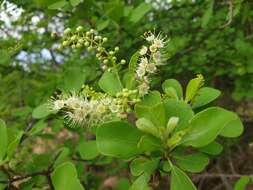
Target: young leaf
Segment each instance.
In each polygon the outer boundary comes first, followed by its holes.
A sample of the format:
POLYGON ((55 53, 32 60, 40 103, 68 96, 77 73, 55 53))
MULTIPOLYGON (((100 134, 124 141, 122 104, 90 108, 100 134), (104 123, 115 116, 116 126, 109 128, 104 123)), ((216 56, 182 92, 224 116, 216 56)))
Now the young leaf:
POLYGON ((171 174, 172 172, 171 181, 171 186, 170 190, 197 190, 197 189, 192 182, 188 176, 181 170, 175 166, 172 166, 171 174))
POLYGON ((182 169, 186 171, 196 173, 196 172, 200 172, 208 165, 209 161, 208 157, 204 154, 200 153, 194 153, 189 155, 185 155, 179 154, 173 155, 173 158, 175 158, 177 165, 182 169))
POLYGON ((141 137, 141 133, 139 130, 128 123, 119 121, 113 121, 115 122, 110 122, 103 124, 102 125, 98 127, 96 136, 97 138, 97 147, 99 152, 104 155, 118 157, 126 159, 130 158, 138 154, 140 151, 137 146, 138 143, 141 137))
POLYGON ((96 141, 88 141, 86 142, 84 141, 82 142, 78 145, 77 150, 81 156, 82 159, 87 160, 91 160, 98 156, 99 153, 98 152, 97 148, 96 141))
POLYGON ((148 12, 152 9, 152 6, 151 5, 144 2, 142 3, 138 6, 138 7, 134 9, 130 17, 130 21, 134 23, 136 23, 148 12))
POLYGON ((47 7, 50 9, 59 9, 63 7, 68 4, 68 2, 64 0, 59 1, 55 2, 47 7))
POLYGON ((84 189, 80 182, 78 178, 76 169, 74 165, 70 162, 66 162, 62 164, 58 166, 57 166, 51 175, 52 182, 55 189, 56 190, 84 190, 84 189))
POLYGON ((165 81, 164 81, 162 85, 163 90, 166 94, 170 94, 171 90, 171 88, 174 89, 179 100, 180 99, 183 97, 183 90, 181 85, 177 80, 173 79, 169 79, 165 81))
POLYGON ((194 113, 189 105, 182 101, 180 101, 169 99, 171 100, 166 100, 164 103, 164 105, 166 113, 166 118, 177 117, 179 118, 179 121, 174 131, 176 132, 183 129, 187 128, 189 126, 189 122, 192 118, 194 115, 194 113))
POLYGON ((186 89, 185 102, 187 102, 187 103, 191 101, 196 95, 201 87, 202 87, 204 83, 204 79, 202 75, 197 75, 197 77, 193 79, 191 79, 187 85, 186 89))
POLYGON ((206 87, 201 88, 198 92, 198 93, 192 101, 192 106, 193 108, 197 108, 205 105, 211 102, 217 98, 221 94, 219 90, 212 88, 206 87))
POLYGON ((206 146, 199 148, 198 150, 204 153, 212 155, 217 155, 221 153, 223 149, 222 145, 221 145, 218 143, 214 141, 214 142, 211 143, 206 146))
POLYGON ((190 128, 187 134, 184 136, 183 141, 184 144, 190 145, 194 147, 202 147, 207 145, 213 141, 214 141, 216 137, 220 134, 224 127, 230 122, 236 119, 236 115, 232 112, 226 110, 222 108, 216 107, 210 107, 200 112, 194 116, 190 122, 190 128))
POLYGON ((138 51, 134 53, 131 58, 129 63, 128 70, 129 68, 129 72, 134 73, 135 73, 137 65, 137 63, 140 53, 139 55, 139 51, 138 51))
POLYGON ((158 138, 160 137, 159 131, 157 127, 154 126, 152 122, 145 118, 141 118, 137 120, 136 123, 137 128, 142 131, 146 133, 148 133, 158 138))
POLYGON ((149 175, 145 173, 144 173, 136 179, 129 189, 130 190, 151 190, 148 186, 149 178, 150 180, 150 175, 149 175))
POLYGON ((106 71, 103 75, 99 81, 99 85, 102 90, 107 93, 113 96, 115 95, 122 90, 123 87, 122 86, 121 82, 115 73, 113 72, 106 71))
POLYGON ((38 133, 42 130, 47 127, 47 123, 43 120, 39 120, 39 121, 35 123, 32 127, 32 128, 29 132, 29 134, 34 135, 38 133))
POLYGON ((0 136, 1 134, 0 143, 0 164, 2 160, 3 162, 3 160, 5 156, 7 151, 8 139, 7 131, 5 122, 4 121, 0 119, 0 136))
POLYGON ((160 159, 155 159, 151 160, 143 157, 141 157, 133 160, 130 165, 130 170, 133 176, 139 176, 143 173, 146 173, 150 175, 155 171, 158 166, 159 160, 160 159))

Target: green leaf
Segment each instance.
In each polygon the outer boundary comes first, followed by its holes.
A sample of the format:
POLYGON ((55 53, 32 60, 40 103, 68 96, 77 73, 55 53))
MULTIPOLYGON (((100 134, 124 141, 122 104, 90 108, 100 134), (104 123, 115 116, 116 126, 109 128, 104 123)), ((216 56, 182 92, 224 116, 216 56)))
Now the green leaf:
POLYGON ((187 134, 184 136, 183 141, 184 144, 190 145, 194 147, 202 147, 207 145, 213 141, 214 141, 216 137, 220 134, 224 127, 230 122, 236 119, 236 115, 232 112, 226 110, 222 108, 216 107, 211 107, 209 108, 204 110, 195 115, 190 122, 190 128, 187 134))
POLYGON ((130 170, 132 175, 135 176, 139 176, 144 173, 146 173, 150 175, 157 169, 159 161, 159 159, 152 159, 152 160, 142 157, 141 157, 133 160, 130 165, 130 170))
POLYGON ((130 183, 128 179, 126 178, 120 178, 117 183, 116 188, 116 190, 129 190, 130 186, 130 183))
POLYGON ((102 125, 98 127, 96 136, 97 138, 97 146, 98 150, 101 154, 109 156, 113 156, 122 158, 127 159, 137 155, 140 151, 137 146, 138 143, 141 137, 141 134, 139 130, 133 126, 128 123, 119 121, 115 122, 109 122, 102 125))
POLYGON ((136 123, 137 128, 142 131, 146 133, 148 133, 158 138, 160 137, 159 131, 157 127, 154 126, 152 122, 145 118, 141 118, 137 120, 136 123))
POLYGON ((80 90, 86 79, 86 75, 82 70, 80 67, 69 67, 63 74, 63 90, 68 92, 72 91, 76 91, 80 90))
POLYGON ((152 92, 146 96, 144 98, 141 102, 135 105, 135 111, 138 118, 144 117, 145 118, 149 120, 157 127, 165 126, 166 123, 165 110, 164 106, 162 102, 161 97, 159 92, 153 91, 155 92, 152 92))
POLYGON ((245 190, 247 185, 250 183, 250 178, 248 176, 244 176, 242 177, 235 183, 234 190, 245 190))
POLYGON ((47 127, 47 123, 43 120, 40 120, 34 124, 32 128, 29 132, 30 135, 34 135, 37 134, 42 130, 47 127))
POLYGON ((135 73, 131 72, 127 72, 127 74, 126 72, 123 78, 123 82, 124 86, 128 89, 136 89, 137 83, 135 77, 135 73))
POLYGON ((174 131, 175 132, 182 130, 188 127, 189 127, 189 121, 193 118, 194 114, 194 113, 191 108, 188 104, 182 101, 180 101, 169 99, 164 102, 164 105, 166 113, 166 117, 169 118, 174 117, 178 117, 179 119, 179 121, 174 131))
POLYGON ((42 104, 35 108, 32 113, 32 117, 35 119, 39 119, 44 118, 51 114, 52 112, 50 109, 48 104, 47 103, 43 103, 45 104, 42 104))
POLYGON ((76 6, 82 2, 82 0, 70 0, 70 4, 75 7, 76 6))
POLYGON ((132 56, 130 60, 129 65, 128 67, 130 72, 135 73, 137 67, 137 63, 140 53, 139 55, 139 51, 138 51, 136 52, 132 55, 132 56))
POLYGON ((183 96, 183 90, 181 85, 177 80, 173 79, 167 79, 167 80, 163 82, 162 87, 164 92, 168 95, 172 94, 171 93, 171 88, 175 90, 176 94, 178 99, 181 99, 183 96))
POLYGON ((214 142, 211 143, 206 146, 199 148, 198 150, 204 153, 212 155, 217 155, 221 153, 223 149, 222 145, 221 145, 218 143, 214 141, 214 142))
POLYGON ((114 95, 115 95, 123 89, 121 88, 123 88, 121 83, 117 75, 113 72, 106 71, 103 75, 99 81, 99 85, 102 90, 107 93, 113 96, 114 95))
POLYGON ((162 143, 160 139, 154 137, 154 136, 149 135, 146 135, 142 136, 137 146, 138 146, 138 147, 142 152, 146 152, 161 151, 162 149, 162 143))
POLYGON ((0 119, 0 136, 1 134, 0 143, 0 165, 3 160, 5 156, 7 151, 8 139, 7 131, 5 122, 4 121, 0 119))
POLYGON ((200 172, 208 165, 209 161, 208 157, 205 155, 201 153, 192 153, 194 154, 187 155, 179 154, 173 155, 173 158, 175 158, 176 162, 179 167, 185 171, 196 173, 196 172, 200 172))
POLYGON ((233 138, 231 137, 236 137, 240 136, 243 132, 244 129, 243 124, 238 116, 234 113, 235 117, 235 119, 229 122, 222 130, 220 134, 221 136, 228 137, 233 138))
POLYGON ((59 155, 54 163, 54 165, 55 167, 63 163, 64 162, 65 162, 69 159, 68 157, 70 153, 70 152, 69 148, 65 147, 63 147, 59 149, 58 152, 59 155))
POLYGON ((192 101, 192 106, 193 108, 197 108, 205 105, 211 102, 216 99, 216 98, 220 96, 220 94, 221 94, 219 90, 213 88, 205 87, 204 87, 199 90, 197 95, 196 96, 192 101))
POLYGON ((193 79, 191 79, 187 85, 186 89, 185 102, 187 102, 187 103, 191 101, 197 94, 200 88, 202 87, 204 83, 204 79, 202 75, 197 75, 197 77, 193 79))
POLYGON ((148 174, 144 173, 136 179, 129 189, 130 190, 151 190, 151 188, 149 188, 148 184, 150 177, 148 174))
POLYGON ((95 139, 94 141, 84 141, 79 144, 77 148, 77 150, 81 156, 82 159, 87 160, 91 160, 98 156, 99 153, 98 152, 97 147, 95 139))
POLYGON ((52 182, 55 189, 56 190, 84 190, 78 178, 76 169, 74 165, 70 162, 66 162, 62 164, 55 168, 54 172, 51 175, 52 182))
POLYGON ((19 144, 24 132, 23 131, 19 131, 13 141, 8 144, 7 153, 8 159, 11 159, 15 151, 19 144))
POLYGON ((63 8, 66 4, 67 6, 68 2, 64 0, 60 1, 58 1, 54 3, 49 5, 48 8, 51 9, 58 9, 63 8))
POLYGON ((144 2, 142 3, 132 11, 132 14, 130 16, 130 21, 134 23, 136 23, 141 20, 142 17, 152 9, 152 6, 151 5, 144 2))
POLYGON ((172 173, 171 180, 171 186, 170 190, 197 190, 197 189, 192 182, 188 176, 181 170, 175 166, 173 166, 171 172, 172 173))

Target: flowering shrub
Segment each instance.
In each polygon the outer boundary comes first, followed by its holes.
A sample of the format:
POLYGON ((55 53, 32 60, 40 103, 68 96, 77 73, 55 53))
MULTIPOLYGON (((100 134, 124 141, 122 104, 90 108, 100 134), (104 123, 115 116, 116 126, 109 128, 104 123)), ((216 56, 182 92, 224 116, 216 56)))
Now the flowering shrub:
POLYGON ((219 107, 208 107, 220 94, 219 90, 204 86, 204 77, 199 74, 187 84, 185 91, 176 79, 166 79, 162 85, 162 92, 151 88, 152 76, 159 73, 159 66, 163 66, 163 60, 167 57, 164 48, 169 42, 162 34, 155 35, 151 32, 144 33, 144 39, 148 42, 139 51, 134 54, 129 63, 128 68, 125 67, 126 60, 118 61, 116 54, 118 47, 113 50, 106 50, 105 45, 107 38, 102 37, 93 29, 87 32, 83 31, 82 27, 78 27, 75 31, 66 28, 60 49, 70 47, 74 49, 86 47, 88 51, 94 51, 101 64, 103 73, 98 83, 100 88, 96 92, 92 87, 84 86, 80 92, 63 93, 53 98, 50 106, 52 111, 60 113, 71 126, 95 127, 96 144, 95 148, 101 155, 127 160, 130 164, 131 174, 136 178, 130 188, 131 190, 138 189, 150 189, 149 183, 151 178, 157 175, 170 175, 170 190, 192 190, 197 189, 185 172, 197 173, 203 171, 209 162, 209 156, 218 155, 222 149, 222 145, 215 140, 219 137, 231 138, 240 136, 243 131, 243 126, 238 116, 234 113, 219 107))

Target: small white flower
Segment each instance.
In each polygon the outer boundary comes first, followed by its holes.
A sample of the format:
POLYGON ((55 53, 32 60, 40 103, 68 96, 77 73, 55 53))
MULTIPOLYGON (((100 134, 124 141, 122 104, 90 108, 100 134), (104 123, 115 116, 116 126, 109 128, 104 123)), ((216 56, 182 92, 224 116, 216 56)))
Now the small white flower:
POLYGON ((151 63, 149 64, 148 64, 146 68, 147 72, 152 73, 154 73, 155 72, 157 68, 156 68, 155 64, 151 63))
POLYGON ((160 49, 158 48, 163 48, 164 47, 164 43, 162 39, 156 38, 155 37, 153 45, 157 48, 160 49))
POLYGON ((119 106, 113 103, 113 104, 110 105, 109 109, 110 109, 112 113, 117 113, 119 110, 119 106))
POLYGON ((153 43, 149 48, 152 53, 156 52, 157 50, 157 48, 153 43))
POLYGON ((144 58, 141 58, 139 66, 145 68, 148 64, 149 63, 147 58, 146 57, 142 57, 144 58))
POLYGON ((72 109, 76 109, 80 108, 82 103, 81 100, 80 100, 76 97, 71 97, 66 100, 66 105, 72 109))
POLYGON ((144 82, 138 86, 139 92, 142 96, 143 95, 147 94, 150 87, 149 86, 147 83, 144 82))
POLYGON ((65 103, 64 100, 55 100, 54 103, 53 109, 55 110, 59 110, 63 108, 65 103))
POLYGON ((148 36, 147 35, 146 39, 148 42, 152 42, 155 38, 154 34, 152 34, 148 36))
POLYGON ((159 52, 155 52, 152 57, 154 58, 152 59, 156 62, 154 63, 159 63, 161 60, 161 53, 159 52))
POLYGON ((102 105, 104 104, 99 104, 96 109, 99 114, 102 114, 106 112, 106 106, 102 105))
POLYGON ((143 46, 140 51, 140 55, 142 55, 142 56, 146 54, 148 50, 149 49, 145 46, 143 46))
POLYGON ((141 78, 145 75, 146 71, 144 67, 138 67, 137 71, 136 72, 138 77, 141 78))

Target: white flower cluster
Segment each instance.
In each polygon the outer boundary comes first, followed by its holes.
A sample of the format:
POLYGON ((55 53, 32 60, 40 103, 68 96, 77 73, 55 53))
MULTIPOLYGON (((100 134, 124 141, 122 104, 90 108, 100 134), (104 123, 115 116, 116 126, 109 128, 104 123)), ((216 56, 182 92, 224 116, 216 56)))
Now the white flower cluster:
POLYGON ((149 88, 150 88, 148 75, 150 74, 154 74, 157 70, 157 66, 161 65, 162 61, 161 57, 162 57, 161 49, 165 47, 166 42, 164 37, 160 34, 159 33, 156 37, 152 32, 148 32, 144 35, 146 40, 149 44, 149 46, 143 46, 139 52, 140 56, 140 60, 136 71, 136 75, 137 79, 140 83, 138 87, 140 95, 144 95, 148 93, 149 88))
POLYGON ((129 97, 135 97, 137 94, 137 90, 133 90, 123 89, 121 93, 120 91, 115 98, 107 95, 103 95, 97 98, 86 98, 88 97, 82 98, 81 96, 73 95, 68 96, 65 98, 57 99, 53 101, 51 106, 54 111, 58 111, 62 110, 65 115, 65 117, 73 126, 78 125, 88 125, 88 126, 103 122, 111 119, 114 117, 122 118, 122 119, 127 117, 127 113, 131 111, 130 107, 139 101, 139 99, 129 97))

